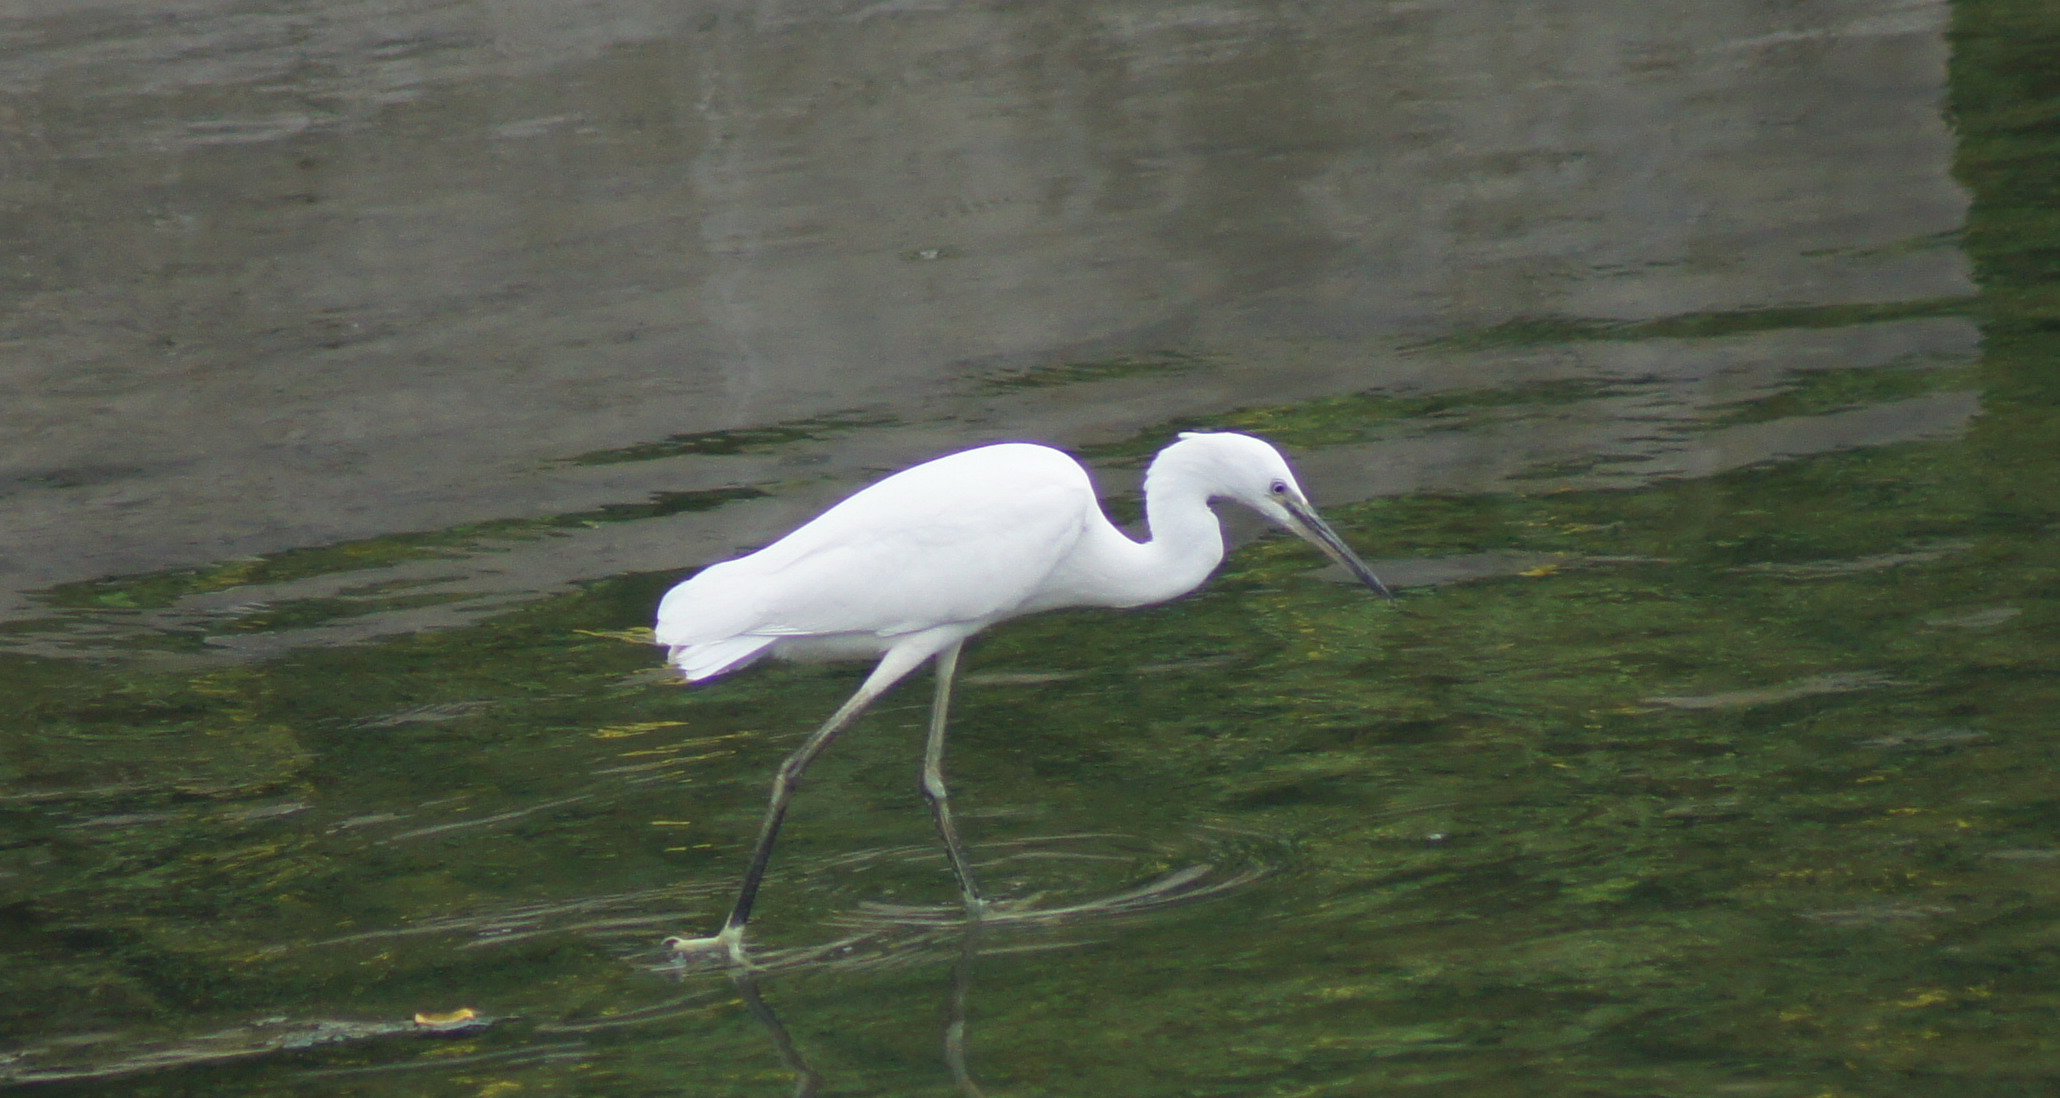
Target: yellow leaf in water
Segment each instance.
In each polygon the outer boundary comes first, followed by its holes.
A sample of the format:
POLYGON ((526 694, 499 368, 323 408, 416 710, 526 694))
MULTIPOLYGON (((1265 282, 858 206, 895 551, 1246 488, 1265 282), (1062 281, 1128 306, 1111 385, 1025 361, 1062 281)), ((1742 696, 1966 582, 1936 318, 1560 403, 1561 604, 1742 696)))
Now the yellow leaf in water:
POLYGON ((1546 576, 1556 573, 1560 566, 1556 563, 1546 563, 1518 572, 1520 576, 1535 578, 1546 576))
POLYGON ((448 1026, 472 1020, 479 1016, 475 1008, 465 1007, 454 1011, 443 1013, 418 1012, 412 1018, 416 1024, 426 1026, 448 1026))
POLYGON ((590 734, 596 738, 620 738, 637 735, 658 729, 673 727, 685 727, 686 721, 652 721, 608 726, 596 729, 590 734))
POLYGON ((648 646, 656 643, 653 629, 649 627, 637 627, 629 629, 603 631, 599 630, 576 629, 572 630, 575 634, 648 646))

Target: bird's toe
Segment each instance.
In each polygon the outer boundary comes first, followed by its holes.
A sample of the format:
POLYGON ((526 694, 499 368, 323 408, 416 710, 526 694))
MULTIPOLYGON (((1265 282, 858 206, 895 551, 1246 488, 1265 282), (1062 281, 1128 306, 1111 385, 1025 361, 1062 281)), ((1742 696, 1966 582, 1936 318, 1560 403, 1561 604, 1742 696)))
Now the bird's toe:
POLYGON ((692 937, 672 936, 665 939, 662 944, 682 958, 724 954, 731 963, 742 966, 749 963, 744 950, 742 928, 727 926, 715 936, 692 937))

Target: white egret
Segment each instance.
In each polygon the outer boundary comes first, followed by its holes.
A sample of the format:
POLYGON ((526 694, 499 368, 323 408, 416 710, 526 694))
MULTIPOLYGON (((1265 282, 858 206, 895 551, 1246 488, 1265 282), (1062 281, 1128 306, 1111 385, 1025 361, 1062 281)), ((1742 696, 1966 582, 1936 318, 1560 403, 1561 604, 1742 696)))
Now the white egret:
POLYGON ((731 912, 714 937, 668 940, 679 951, 723 951, 742 964, 744 930, 791 796, 808 765, 879 696, 926 661, 935 660, 935 691, 920 782, 970 915, 977 917, 986 906, 953 823, 942 768, 947 708, 960 648, 971 635, 1006 619, 1063 607, 1132 607, 1171 599, 1198 587, 1224 558, 1222 529, 1209 501, 1233 500, 1303 537, 1382 596, 1393 596, 1313 509, 1279 451, 1259 438, 1233 433, 1185 433, 1156 456, 1143 479, 1149 540, 1136 542, 1106 519, 1085 469, 1073 457, 1043 445, 1013 443, 978 447, 914 466, 863 489, 778 541, 750 555, 710 566, 667 592, 658 608, 655 637, 688 680, 701 681, 735 671, 768 655, 801 660, 876 658, 879 662, 855 693, 784 762, 777 772, 762 827, 731 912))

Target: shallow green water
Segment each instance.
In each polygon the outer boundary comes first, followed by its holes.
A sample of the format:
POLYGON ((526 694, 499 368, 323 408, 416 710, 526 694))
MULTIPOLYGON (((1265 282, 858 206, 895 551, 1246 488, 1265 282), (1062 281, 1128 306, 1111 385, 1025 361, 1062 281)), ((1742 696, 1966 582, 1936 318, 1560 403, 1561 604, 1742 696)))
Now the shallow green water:
MULTIPOLYGON (((1536 493, 1412 494, 1326 509, 1346 538, 1415 581, 1399 608, 1382 605, 1316 571, 1308 549, 1276 536, 1246 547, 1202 595, 1150 612, 1057 614, 1002 628, 973 647, 951 741, 954 799, 993 890, 1077 918, 996 924, 968 940, 954 924, 866 915, 872 902, 949 907, 954 895, 914 783, 926 690, 905 689, 823 760, 792 816, 753 930, 773 965, 754 987, 667 966, 659 938, 713 928, 757 820, 770 767, 854 686, 857 671, 770 667, 694 692, 667 684, 633 631, 677 573, 622 575, 462 628, 236 662, 207 659, 203 631, 166 628, 126 659, 0 657, 11 704, 1 716, 0 1078, 57 1094, 776 1094, 791 1091, 800 1057, 829 1094, 956 1094, 948 1032, 962 1023, 967 1076, 990 1094, 2039 1095, 2060 1075, 2054 967, 2060 940, 2060 821, 2052 715, 2060 698, 2059 334, 2051 16, 2030 3, 1959 7, 1953 90, 1980 298, 1891 308, 1760 312, 1625 328, 1560 320, 1458 334, 1424 347, 1721 340, 1742 332, 1974 317, 1984 334, 1978 362, 1793 373, 1774 392, 1653 428, 1672 437, 1972 392, 1981 408, 1964 433, 1610 486, 1611 457, 1535 470, 1536 493), (461 1008, 480 1024, 435 1032, 410 1020, 461 1008)), ((777 485, 357 542, 63 588, 18 632, 78 636, 176 598, 739 502, 777 485)), ((1639 390, 1619 379, 1250 406, 1217 422, 1264 432, 1308 455, 1420 433, 1540 422, 1639 390)), ((780 445, 867 426, 858 416, 579 456, 592 464, 780 445)), ((393 607, 408 591, 381 589, 250 610, 236 627, 259 634, 393 607)), ((1174 349, 1007 379, 1019 387, 1189 367, 1190 353, 1174 349)), ((1133 464, 1185 420, 1095 450, 1097 461, 1133 464)))

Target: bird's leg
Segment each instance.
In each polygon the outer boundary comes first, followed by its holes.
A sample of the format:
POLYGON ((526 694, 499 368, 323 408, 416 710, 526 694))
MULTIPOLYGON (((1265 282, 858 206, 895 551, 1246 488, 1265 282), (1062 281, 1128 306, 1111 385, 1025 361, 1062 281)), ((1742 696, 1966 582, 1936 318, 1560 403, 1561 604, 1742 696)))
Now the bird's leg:
POLYGON ((897 649, 886 654, 858 690, 781 765, 775 777, 765 818, 753 853, 731 911, 717 935, 703 938, 670 937, 664 943, 681 953, 726 952, 732 962, 744 966, 743 934, 787 808, 805 770, 833 739, 857 719, 871 703, 931 654, 929 650, 897 649))
POLYGON ((768 807, 755 848, 731 911, 718 934, 708 938, 669 938, 666 943, 679 952, 725 951, 733 962, 744 964, 743 936, 757 892, 767 869, 771 853, 789 804, 805 770, 841 731, 850 726, 879 693, 866 689, 872 685, 871 679, 854 694, 781 765, 774 779, 768 807))
POLYGON ((922 789, 947 852, 969 913, 977 916, 985 911, 987 901, 979 889, 950 812, 948 791, 943 777, 942 762, 951 689, 961 645, 954 643, 937 654, 935 668, 936 684, 922 773, 922 789))

